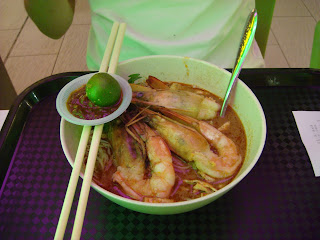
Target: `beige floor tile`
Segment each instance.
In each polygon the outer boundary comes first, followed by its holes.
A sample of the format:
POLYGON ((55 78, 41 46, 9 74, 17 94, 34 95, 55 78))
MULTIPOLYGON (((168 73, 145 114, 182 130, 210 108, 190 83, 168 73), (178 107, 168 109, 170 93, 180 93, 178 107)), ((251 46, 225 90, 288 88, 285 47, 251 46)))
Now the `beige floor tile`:
POLYGON ((19 34, 19 30, 0 30, 0 54, 3 61, 5 61, 6 58, 18 34, 19 34))
POLYGON ((310 13, 301 0, 277 0, 275 5, 274 14, 273 16, 275 17, 282 16, 310 16, 310 13))
POLYGON ((66 34, 60 51, 57 60, 53 73, 67 72, 74 71, 87 71, 88 69, 86 63, 86 56, 87 42, 90 25, 72 25, 66 34))
POLYGON ((313 39, 315 24, 315 20, 311 17, 274 17, 271 28, 287 60, 290 67, 309 67, 313 39))
POLYGON ((307 8, 311 14, 316 20, 316 21, 320 21, 320 0, 303 0, 304 3, 307 8))
POLYGON ((277 45, 267 45, 265 57, 265 64, 266 68, 288 68, 289 66, 279 46, 277 45))
POLYGON ((13 29, 17 29, 21 28, 25 21, 27 17, 27 14, 25 10, 24 5, 22 0, 1 0, 0 3, 0 29, 3 30, 13 29))
POLYGON ((31 56, 13 57, 9 57, 6 62, 5 66, 8 72, 10 78, 17 93, 17 94, 21 93, 24 89, 43 78, 51 75, 54 64, 56 59, 56 55, 41 55, 39 56, 31 56))
POLYGON ((269 33, 267 45, 278 45, 277 41, 271 29, 270 28, 270 32, 269 33))
POLYGON ((91 24, 91 18, 90 7, 88 1, 89 0, 77 0, 76 2, 74 19, 73 20, 72 24, 91 24))
POLYGON ((57 54, 61 46, 63 38, 57 40, 49 38, 40 32, 40 31, 32 21, 30 18, 29 18, 24 26, 10 55, 11 56, 19 56, 36 55, 40 55, 57 54))

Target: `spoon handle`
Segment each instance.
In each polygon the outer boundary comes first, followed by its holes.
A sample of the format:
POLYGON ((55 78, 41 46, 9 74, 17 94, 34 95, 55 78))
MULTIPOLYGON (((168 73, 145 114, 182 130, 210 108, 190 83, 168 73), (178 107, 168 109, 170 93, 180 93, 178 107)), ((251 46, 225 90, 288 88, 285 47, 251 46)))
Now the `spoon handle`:
POLYGON ((257 24, 257 20, 258 18, 256 9, 253 9, 249 15, 246 24, 242 37, 237 56, 232 73, 228 87, 225 96, 222 107, 220 113, 220 117, 224 117, 226 109, 227 109, 228 103, 230 99, 231 93, 236 83, 244 61, 253 41, 256 29, 257 24))

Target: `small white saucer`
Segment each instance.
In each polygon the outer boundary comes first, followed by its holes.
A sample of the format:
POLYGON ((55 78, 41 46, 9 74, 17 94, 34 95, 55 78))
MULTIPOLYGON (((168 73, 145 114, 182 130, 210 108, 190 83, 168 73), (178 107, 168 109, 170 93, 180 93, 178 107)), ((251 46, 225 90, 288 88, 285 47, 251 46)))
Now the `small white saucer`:
POLYGON ((56 100, 56 106, 57 110, 61 117, 70 122, 77 125, 86 125, 93 126, 103 124, 109 122, 113 120, 119 116, 127 109, 130 104, 132 97, 132 90, 127 80, 119 76, 114 74, 109 74, 117 80, 121 87, 123 96, 122 103, 116 111, 109 115, 105 117, 97 119, 91 120, 87 120, 78 118, 72 115, 67 108, 67 101, 71 93, 82 86, 87 83, 90 78, 97 73, 91 73, 79 77, 73 80, 64 86, 59 93, 56 100))

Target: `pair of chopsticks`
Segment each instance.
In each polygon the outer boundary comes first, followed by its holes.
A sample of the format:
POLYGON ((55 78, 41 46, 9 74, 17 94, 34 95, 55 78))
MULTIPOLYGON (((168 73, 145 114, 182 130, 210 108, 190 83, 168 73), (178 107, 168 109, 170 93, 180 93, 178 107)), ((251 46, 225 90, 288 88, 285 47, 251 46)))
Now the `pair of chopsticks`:
MULTIPOLYGON (((97 155, 101 137, 103 128, 103 124, 94 127, 92 139, 87 162, 80 194, 76 215, 73 227, 71 239, 80 239, 87 203, 93 174, 97 155)), ((66 193, 60 216, 54 239, 61 240, 63 238, 67 224, 79 176, 83 160, 91 129, 91 126, 83 126, 83 128, 78 147, 73 168, 66 193)), ((105 51, 100 67, 99 72, 115 73, 119 59, 120 51, 124 36, 126 27, 125 23, 114 22, 105 51)))

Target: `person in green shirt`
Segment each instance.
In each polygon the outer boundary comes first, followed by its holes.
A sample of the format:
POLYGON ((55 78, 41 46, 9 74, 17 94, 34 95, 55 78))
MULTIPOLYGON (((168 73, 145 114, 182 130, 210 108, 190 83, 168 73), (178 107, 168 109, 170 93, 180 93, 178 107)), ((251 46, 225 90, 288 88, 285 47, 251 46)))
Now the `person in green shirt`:
MULTIPOLYGON (((224 68, 233 68, 244 26, 248 15, 254 7, 254 0, 203 0, 199 1, 189 0, 163 0, 159 1, 145 0, 89 0, 91 12, 91 26, 88 38, 87 55, 87 65, 90 70, 98 70, 101 62, 106 44, 114 21, 128 23, 119 60, 121 61, 138 57, 152 55, 174 55, 190 57, 204 60, 224 68)), ((25 0, 25 6, 29 16, 42 32, 49 37, 57 39, 64 35, 72 23, 75 6, 75 0, 25 0)), ((258 46, 254 41, 245 61, 244 67, 264 67, 264 61, 258 46)))

